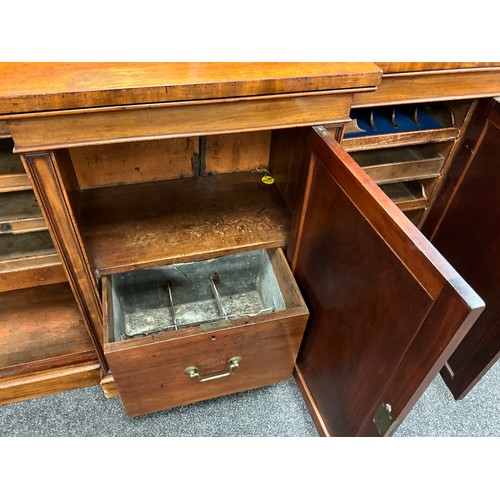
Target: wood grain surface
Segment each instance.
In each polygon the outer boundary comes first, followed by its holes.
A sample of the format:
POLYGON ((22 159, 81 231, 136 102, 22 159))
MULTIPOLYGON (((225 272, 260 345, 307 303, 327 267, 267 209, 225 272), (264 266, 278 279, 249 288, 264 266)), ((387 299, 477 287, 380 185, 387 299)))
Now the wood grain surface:
POLYGON ((21 258, 8 261, 0 261, 0 292, 3 292, 49 284, 62 283, 68 281, 59 257, 54 249, 52 254, 40 255, 28 255, 24 258, 21 258))
POLYGON ((223 134, 206 137, 206 162, 205 169, 207 174, 218 174, 242 171, 247 171, 255 169, 267 169, 269 165, 269 155, 271 135, 271 131, 264 131, 233 134, 223 134))
POLYGON ((427 71, 458 69, 477 69, 487 67, 500 67, 500 62, 377 62, 376 65, 383 70, 384 74, 391 73, 399 73, 408 72, 427 71))
POLYGON ((320 414, 315 421, 325 423, 329 434, 343 436, 378 435, 372 418, 381 403, 392 406, 392 423, 384 432, 391 432, 405 416, 443 365, 447 355, 453 351, 484 306, 480 299, 408 220, 330 136, 325 129, 318 128, 311 138, 313 157, 309 179, 303 189, 307 189, 300 240, 295 246, 295 255, 289 255, 289 260, 296 262, 295 275, 311 314, 297 362, 302 381, 311 397, 310 408, 316 407, 320 414))
POLYGON ((182 101, 170 103, 158 103, 130 106, 109 106, 98 108, 69 110, 58 112, 34 113, 15 115, 8 122, 15 144, 15 152, 24 152, 102 144, 121 143, 144 140, 219 134, 294 127, 302 125, 341 123, 347 121, 354 91, 350 89, 328 91, 295 93, 194 101, 182 101))
POLYGON ((189 137, 187 138, 136 142, 98 146, 91 146, 71 149, 70 153, 76 176, 79 189, 102 187, 112 185, 137 183, 193 176, 193 155, 199 153, 199 137, 189 137))
POLYGON ((445 101, 455 99, 462 99, 493 96, 500 95, 500 67, 489 67, 489 68, 424 71, 419 71, 403 73, 390 73, 385 76, 375 92, 367 93, 359 93, 354 96, 353 107, 361 107, 416 102, 445 101))
POLYGON ((262 174, 253 172, 181 179, 172 181, 113 187, 82 191, 81 229, 92 267, 103 275, 157 265, 214 257, 234 252, 269 247, 286 246, 291 216, 275 185, 267 185, 261 182, 262 174))
POLYGON ((34 190, 45 218, 53 242, 61 258, 68 280, 99 359, 103 375, 107 370, 107 365, 102 350, 102 332, 103 332, 101 303, 97 288, 97 284, 90 268, 76 221, 78 213, 75 197, 76 193, 73 188, 76 181, 68 151, 57 151, 52 154, 44 153, 36 155, 23 156, 23 162, 33 184, 34 190))
POLYGON ((0 379, 0 405, 4 405, 66 391, 97 385, 100 379, 100 364, 94 361, 80 363, 68 366, 8 377, 0 379))
POLYGON ((97 360, 93 347, 68 283, 61 283, 0 294, 0 315, 2 327, 2 348, 0 352, 0 373, 5 376, 39 370, 42 365, 44 369, 57 367, 59 363, 57 358, 72 356, 80 361, 97 360))
POLYGON ((257 63, 91 63, 0 63, 0 114, 7 113, 129 104, 272 94, 376 86, 380 81, 382 72, 375 64, 358 62, 352 63, 257 63))
MULTIPOLYGON (((500 267, 498 263, 498 249, 500 245, 500 234, 496 223, 500 218, 500 205, 497 200, 500 189, 500 171, 498 163, 500 148, 500 105, 491 100, 481 105, 455 161, 450 168, 450 182, 455 181, 452 185, 448 184, 442 194, 441 210, 436 209, 440 217, 432 232, 431 241, 479 294, 486 303, 486 309, 448 361, 448 368, 442 368, 442 376, 457 400, 465 397, 483 375, 500 357, 500 267)), ((424 228, 430 232, 432 219, 424 228)))

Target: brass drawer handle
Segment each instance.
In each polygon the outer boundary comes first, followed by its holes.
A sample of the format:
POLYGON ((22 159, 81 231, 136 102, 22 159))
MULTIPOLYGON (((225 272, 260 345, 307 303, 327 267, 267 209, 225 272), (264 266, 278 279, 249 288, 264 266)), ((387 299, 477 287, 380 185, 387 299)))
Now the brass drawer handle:
POLYGON ((214 380, 226 377, 231 375, 235 369, 240 366, 241 356, 234 356, 228 360, 228 371, 224 373, 207 377, 202 378, 196 366, 188 366, 183 372, 191 378, 198 378, 199 382, 205 382, 214 380))

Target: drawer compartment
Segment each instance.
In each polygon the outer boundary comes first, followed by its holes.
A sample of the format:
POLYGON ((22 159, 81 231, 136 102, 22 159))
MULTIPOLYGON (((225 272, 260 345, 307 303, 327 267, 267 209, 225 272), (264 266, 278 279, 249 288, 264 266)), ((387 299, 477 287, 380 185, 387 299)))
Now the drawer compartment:
POLYGON ((112 275, 102 278, 105 316, 105 353, 128 416, 138 415, 275 383, 290 377, 308 316, 308 312, 281 249, 271 249, 235 254, 203 261, 164 266, 112 275))
POLYGON ((368 174, 378 184, 383 184, 393 182, 402 182, 417 179, 434 178, 440 175, 441 169, 445 161, 445 157, 436 146, 430 144, 420 146, 382 149, 373 151, 367 151, 351 153, 351 155, 355 160, 368 174))

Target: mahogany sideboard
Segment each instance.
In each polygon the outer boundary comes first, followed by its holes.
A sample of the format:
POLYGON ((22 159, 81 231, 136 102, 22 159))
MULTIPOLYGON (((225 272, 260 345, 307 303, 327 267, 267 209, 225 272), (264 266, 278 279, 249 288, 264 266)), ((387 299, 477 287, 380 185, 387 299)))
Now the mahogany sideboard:
POLYGON ((133 416, 287 380, 293 373, 320 434, 336 436, 368 436, 391 435, 439 371, 455 397, 462 398, 498 358, 500 350, 500 301, 496 260, 500 242, 493 223, 499 218, 499 127, 500 63, 1 63, 0 68, 0 404, 100 383, 107 397, 121 396, 127 415, 133 416), (256 296, 260 307, 230 312, 238 295, 245 304, 256 296))

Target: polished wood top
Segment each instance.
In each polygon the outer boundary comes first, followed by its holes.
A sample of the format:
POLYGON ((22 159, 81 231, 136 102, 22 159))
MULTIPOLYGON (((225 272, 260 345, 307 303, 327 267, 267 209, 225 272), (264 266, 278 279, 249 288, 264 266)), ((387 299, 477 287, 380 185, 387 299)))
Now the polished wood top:
POLYGON ((476 69, 491 67, 500 67, 500 62, 376 62, 377 66, 383 70, 384 74, 399 73, 411 72, 428 71, 457 70, 464 69, 476 69))
POLYGON ((120 105, 245 96, 371 87, 378 85, 383 74, 374 63, 236 63, 56 63, 0 63, 0 114, 120 105))

